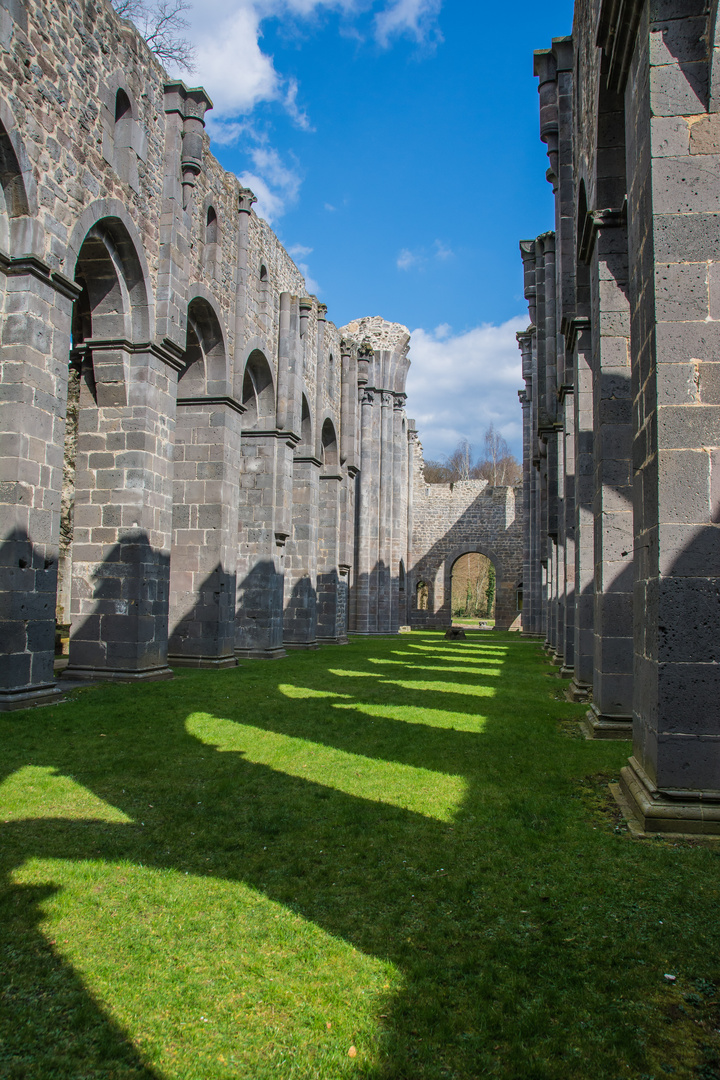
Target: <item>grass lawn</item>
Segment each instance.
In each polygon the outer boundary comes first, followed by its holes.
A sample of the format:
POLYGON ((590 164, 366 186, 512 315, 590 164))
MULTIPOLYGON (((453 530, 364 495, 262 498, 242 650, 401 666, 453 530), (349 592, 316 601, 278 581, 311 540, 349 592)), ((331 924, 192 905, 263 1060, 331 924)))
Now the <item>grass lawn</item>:
POLYGON ((564 684, 536 644, 513 634, 478 632, 457 643, 432 632, 372 639, 216 673, 181 671, 171 683, 78 689, 65 704, 0 716, 0 1076, 5 1080, 183 1079, 428 1080, 498 1078, 517 1080, 712 1080, 719 1077, 720 986, 720 843, 633 840, 610 806, 605 789, 629 754, 629 743, 584 742, 573 722, 583 708, 557 699, 564 684))

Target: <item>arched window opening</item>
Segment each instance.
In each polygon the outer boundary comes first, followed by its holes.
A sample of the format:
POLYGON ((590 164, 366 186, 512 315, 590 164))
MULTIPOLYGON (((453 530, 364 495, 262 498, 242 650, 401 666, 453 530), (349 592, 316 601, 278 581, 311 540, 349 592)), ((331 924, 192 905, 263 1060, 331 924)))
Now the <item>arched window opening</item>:
POLYGON ((323 466, 327 469, 337 469, 339 464, 337 440, 334 426, 330 419, 326 419, 323 425, 322 432, 322 454, 323 466))
POLYGON ((178 395, 182 397, 203 395, 205 388, 205 362, 198 329, 189 316, 188 321, 187 343, 185 354, 185 366, 179 375, 178 386, 178 395))
POLYGON ((216 244, 218 241, 218 221, 216 212, 213 206, 209 206, 207 211, 206 224, 206 234, 205 238, 207 244, 216 244))
POLYGON ((254 350, 248 359, 245 370, 243 382, 242 403, 245 409, 243 416, 243 428, 247 430, 257 426, 262 428, 274 426, 275 401, 272 375, 268 364, 262 352, 254 350))
POLYGON ((495 614, 495 569, 490 559, 479 552, 470 552, 459 557, 452 566, 451 614, 454 618, 467 619, 493 619, 495 614))
POLYGON ((422 611, 428 610, 429 596, 429 589, 427 584, 423 581, 418 581, 416 588, 416 604, 417 610, 422 611))
POLYGON ((303 393, 302 397, 301 420, 301 446, 306 452, 312 445, 312 423, 310 411, 306 396, 303 393))
POLYGON ((261 282, 267 281, 268 277, 268 273, 266 265, 261 263, 259 277, 261 282))
POLYGON ((116 92, 115 107, 115 124, 124 119, 128 119, 132 118, 132 109, 130 100, 126 92, 121 88, 116 92))

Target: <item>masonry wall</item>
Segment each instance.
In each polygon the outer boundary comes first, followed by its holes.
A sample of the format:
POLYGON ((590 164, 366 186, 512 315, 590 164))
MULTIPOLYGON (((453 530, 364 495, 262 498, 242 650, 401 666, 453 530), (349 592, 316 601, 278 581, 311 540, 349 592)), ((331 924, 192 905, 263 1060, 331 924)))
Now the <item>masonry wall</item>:
POLYGON ((377 316, 340 330, 331 321, 271 229, 253 210, 254 195, 211 156, 204 121, 211 103, 204 91, 170 79, 134 29, 103 0, 18 0, 0 6, 0 290, 3 306, 0 363, 0 611, 0 708, 54 696, 53 655, 56 616, 71 629, 67 677, 158 678, 171 676, 168 663, 213 666, 233 664, 236 656, 280 657, 287 648, 348 639, 349 581, 358 582, 354 521, 362 445, 360 397, 371 369, 382 413, 371 437, 383 463, 381 503, 363 538, 363 556, 376 585, 367 594, 377 629, 397 628, 395 550, 406 550, 406 521, 392 497, 395 472, 405 469, 404 394, 409 334, 377 316))
POLYGON ((573 673, 572 694, 591 697, 585 728, 587 736, 632 739, 633 753, 620 778, 627 808, 646 831, 720 832, 720 713, 716 682, 720 629, 717 506, 714 466, 718 444, 716 374, 718 351, 715 257, 720 239, 720 162, 717 13, 711 4, 637 0, 622 6, 599 0, 577 0, 572 38, 553 39, 551 48, 535 54, 540 84, 541 139, 546 142, 556 200, 555 247, 563 250, 564 269, 547 263, 547 234, 521 244, 531 326, 518 338, 524 357, 525 503, 547 499, 547 513, 527 518, 525 544, 529 578, 545 585, 529 594, 528 625, 545 633, 547 649, 573 673), (552 521, 574 523, 574 580, 555 571, 554 551, 563 545, 562 525, 553 538, 552 521), (556 491, 543 476, 561 432, 564 445, 556 491), (559 327, 566 376, 551 371, 546 360, 559 327), (573 642, 559 631, 572 604, 576 613, 573 642), (546 313, 550 282, 556 298, 556 325, 549 328, 546 313), (545 403, 551 422, 541 416, 543 387, 550 393, 545 403), (571 395, 575 401, 572 418, 564 407, 571 395))
POLYGON ((496 629, 509 629, 520 616, 520 595, 523 583, 523 540, 521 490, 513 487, 492 487, 484 480, 461 481, 451 484, 429 484, 425 482, 422 448, 415 433, 411 429, 410 483, 412 487, 412 525, 409 538, 408 573, 409 624, 415 628, 452 625, 452 568, 457 559, 468 552, 478 552, 491 559, 496 571, 496 629), (428 601, 426 610, 418 606, 418 590, 427 585, 428 601))

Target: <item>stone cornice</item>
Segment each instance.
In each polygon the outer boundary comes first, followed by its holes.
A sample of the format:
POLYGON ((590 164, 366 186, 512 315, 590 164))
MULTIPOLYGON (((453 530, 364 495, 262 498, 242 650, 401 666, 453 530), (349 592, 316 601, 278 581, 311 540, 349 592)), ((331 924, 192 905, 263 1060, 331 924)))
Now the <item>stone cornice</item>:
POLYGON ((245 406, 241 405, 238 401, 229 396, 198 396, 194 397, 178 397, 177 402, 177 406, 191 406, 195 405, 204 406, 213 406, 222 405, 226 406, 240 414, 246 411, 245 406))
POLYGON ((132 342, 125 338, 107 339, 95 339, 89 338, 76 346, 77 351, 87 351, 96 352, 121 350, 130 354, 147 353, 156 356, 173 369, 179 372, 184 369, 184 350, 169 339, 165 338, 162 342, 154 342, 150 341, 132 342))
POLYGON ((564 334, 567 349, 572 350, 575 346, 579 334, 583 331, 591 329, 591 321, 589 317, 576 315, 563 320, 564 324, 561 330, 564 334))
POLYGON ((303 456, 299 455, 295 455, 293 459, 294 463, 307 463, 312 464, 321 469, 323 463, 322 460, 311 455, 303 456))
POLYGON ((30 254, 12 258, 4 252, 0 251, 0 272, 8 276, 17 276, 30 275, 46 284, 70 300, 76 300, 82 291, 82 287, 59 272, 51 269, 48 264, 37 256, 30 254))
POLYGON ((619 93, 623 91, 627 78, 643 4, 641 0, 603 0, 600 10, 595 43, 603 50, 606 68, 606 80, 609 88, 619 93))
POLYGON ((274 429, 253 429, 249 430, 243 430, 242 435, 243 440, 255 438, 273 438, 281 441, 285 441, 290 447, 294 447, 301 441, 299 435, 291 431, 274 429))

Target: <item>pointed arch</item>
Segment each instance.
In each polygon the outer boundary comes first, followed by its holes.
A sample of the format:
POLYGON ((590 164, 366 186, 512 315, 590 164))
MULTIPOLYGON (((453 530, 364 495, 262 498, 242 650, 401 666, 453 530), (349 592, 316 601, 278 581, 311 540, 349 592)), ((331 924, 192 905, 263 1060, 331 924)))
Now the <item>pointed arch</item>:
POLYGON ((256 347, 251 352, 245 364, 242 388, 242 403, 245 409, 243 416, 243 426, 244 430, 271 428, 275 426, 275 390, 272 371, 264 353, 256 347))
POLYGON ((335 427, 331 419, 329 417, 324 420, 321 433, 321 438, 322 458, 323 466, 326 471, 337 471, 339 468, 339 456, 337 439, 335 427))

